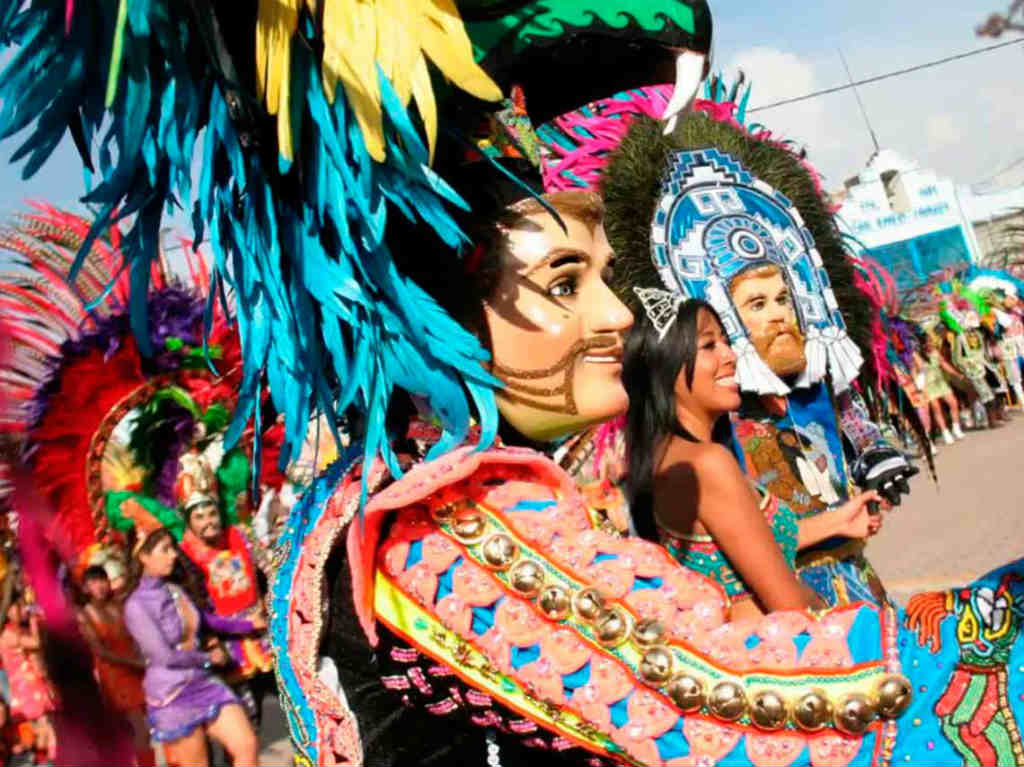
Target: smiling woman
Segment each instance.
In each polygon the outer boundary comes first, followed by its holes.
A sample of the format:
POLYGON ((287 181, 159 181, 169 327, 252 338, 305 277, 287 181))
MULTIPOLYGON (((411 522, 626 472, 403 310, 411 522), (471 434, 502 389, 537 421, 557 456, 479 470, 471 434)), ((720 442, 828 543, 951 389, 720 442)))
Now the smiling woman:
MULTIPOLYGON (((729 415, 740 407, 741 399, 736 377, 736 357, 716 311, 704 301, 694 299, 681 303, 669 325, 660 325, 645 315, 628 341, 624 365, 624 379, 631 403, 627 417, 626 446, 630 458, 629 501, 637 531, 644 537, 661 542, 683 565, 718 581, 731 598, 730 619, 757 618, 763 611, 824 607, 824 602, 799 581, 794 571, 797 550, 835 534, 867 535, 869 520, 865 504, 878 496, 867 493, 816 521, 799 521, 791 509, 763 489, 756 489, 729 450, 732 436, 729 415)), ((769 303, 765 296, 751 291, 748 303, 769 303)))

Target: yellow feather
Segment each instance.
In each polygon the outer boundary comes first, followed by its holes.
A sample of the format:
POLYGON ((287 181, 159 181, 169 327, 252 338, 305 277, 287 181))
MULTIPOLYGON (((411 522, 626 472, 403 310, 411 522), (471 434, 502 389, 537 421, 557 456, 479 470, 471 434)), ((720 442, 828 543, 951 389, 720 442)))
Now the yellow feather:
POLYGON ((279 154, 289 162, 293 162, 294 156, 290 103, 291 99, 290 76, 291 72, 290 49, 290 39, 283 47, 283 54, 280 60, 281 69, 280 73, 281 77, 278 93, 279 97, 278 103, 277 122, 279 141, 279 154))
POLYGON ((429 59, 459 88, 483 100, 496 101, 502 98, 501 91, 489 76, 476 63, 473 56, 471 43, 453 0, 428 0, 422 4, 427 17, 421 27, 421 47, 429 59))
POLYGON ((342 83, 348 100, 363 134, 368 151, 375 160, 382 161, 385 156, 380 96, 376 67, 376 18, 374 4, 366 0, 324 0, 324 38, 323 79, 328 98, 333 101, 338 81, 342 83))
POLYGON ((375 0, 373 4, 374 9, 376 40, 375 59, 387 79, 395 86, 396 66, 399 48, 398 43, 399 35, 391 31, 402 26, 398 11, 398 4, 393 0, 375 0))
POLYGON ((493 101, 501 99, 500 89, 473 60, 471 43, 453 0, 259 0, 259 14, 256 32, 257 87, 271 115, 276 115, 281 156, 293 159, 290 111, 290 53, 301 7, 307 7, 314 16, 322 9, 324 51, 320 76, 328 100, 333 103, 340 81, 362 133, 369 153, 375 160, 383 161, 386 154, 377 67, 383 71, 404 106, 414 99, 423 122, 432 158, 438 130, 437 107, 426 59, 431 60, 454 85, 481 99, 493 101))
POLYGON ((299 12, 303 0, 260 0, 259 4, 256 34, 256 52, 257 82, 259 93, 265 100, 268 113, 277 116, 279 147, 280 154, 291 162, 293 158, 293 144, 289 111, 290 95, 290 63, 291 42, 297 28, 299 12))
POLYGON ((145 470, 135 464, 133 455, 126 445, 113 439, 108 441, 101 460, 101 484, 105 490, 120 490, 141 486, 146 474, 145 470))
POLYGON ((413 71, 412 92, 414 98, 426 132, 431 161, 432 163, 436 139, 438 122, 436 104, 431 81, 425 57, 420 56, 413 71))
POLYGON ((257 75, 257 89, 260 99, 265 98, 266 88, 266 56, 268 45, 267 41, 268 33, 268 20, 264 13, 264 0, 260 0, 260 5, 256 27, 255 60, 257 75))

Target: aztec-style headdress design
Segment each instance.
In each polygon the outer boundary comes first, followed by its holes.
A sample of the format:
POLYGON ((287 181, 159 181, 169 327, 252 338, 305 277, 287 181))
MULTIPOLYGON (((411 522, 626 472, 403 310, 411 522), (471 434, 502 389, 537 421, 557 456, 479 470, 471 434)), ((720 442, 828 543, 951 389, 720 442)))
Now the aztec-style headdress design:
POLYGON ((830 374, 837 392, 848 387, 857 374, 871 340, 867 303, 859 292, 840 232, 822 195, 818 177, 790 147, 759 128, 748 130, 739 123, 750 91, 745 93, 739 105, 715 100, 727 97, 718 79, 709 86, 710 100, 696 103, 698 113, 682 116, 673 134, 664 136, 658 124, 643 116, 631 117, 629 129, 616 151, 604 158, 601 183, 606 205, 606 230, 617 255, 616 290, 634 310, 648 309, 634 288, 659 288, 687 297, 704 298, 718 311, 738 355, 737 378, 742 389, 760 393, 788 394, 791 386, 775 375, 758 355, 732 301, 729 284, 739 273, 759 265, 776 265, 789 288, 806 344, 807 366, 791 385, 808 386, 830 374), (856 318, 858 343, 851 340, 846 323, 849 316, 856 318), (835 296, 837 290, 843 291, 845 318, 835 296))
POLYGON ((729 154, 711 148, 697 151, 677 151, 669 155, 651 227, 651 256, 666 288, 681 295, 707 300, 717 311, 737 355, 737 379, 742 389, 759 393, 788 394, 789 386, 776 376, 758 354, 732 300, 729 287, 733 279, 748 269, 768 265, 778 267, 789 289, 800 325, 804 333, 807 365, 794 383, 798 388, 818 382, 829 372, 837 392, 849 387, 864 359, 848 336, 814 240, 798 212, 787 197, 753 175, 729 154))

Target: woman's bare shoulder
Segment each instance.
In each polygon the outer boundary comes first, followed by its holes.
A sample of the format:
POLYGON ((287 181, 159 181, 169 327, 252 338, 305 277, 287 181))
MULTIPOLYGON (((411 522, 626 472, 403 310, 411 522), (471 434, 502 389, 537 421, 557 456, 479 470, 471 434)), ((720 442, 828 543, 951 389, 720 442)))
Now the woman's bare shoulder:
POLYGON ((726 447, 714 442, 699 443, 680 439, 674 439, 669 443, 661 468, 664 470, 680 464, 689 464, 698 473, 723 471, 737 466, 736 459, 726 447))

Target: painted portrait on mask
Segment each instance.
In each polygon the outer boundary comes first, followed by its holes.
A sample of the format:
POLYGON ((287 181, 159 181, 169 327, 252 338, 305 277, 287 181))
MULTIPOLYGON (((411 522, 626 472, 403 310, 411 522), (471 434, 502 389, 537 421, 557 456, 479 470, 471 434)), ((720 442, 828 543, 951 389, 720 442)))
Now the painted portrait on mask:
POLYGON ((758 354, 775 374, 784 379, 801 373, 806 369, 805 337, 798 320, 792 296, 782 269, 775 264, 765 263, 743 270, 731 280, 729 290, 732 301, 758 354))
POLYGON ((814 240, 789 198, 752 174, 729 154, 711 148, 697 151, 676 151, 670 154, 653 219, 651 246, 653 262, 667 288, 679 294, 707 300, 719 313, 737 356, 737 378, 743 390, 763 394, 787 394, 791 389, 809 386, 830 375, 837 390, 843 390, 857 374, 863 357, 849 338, 814 240))

